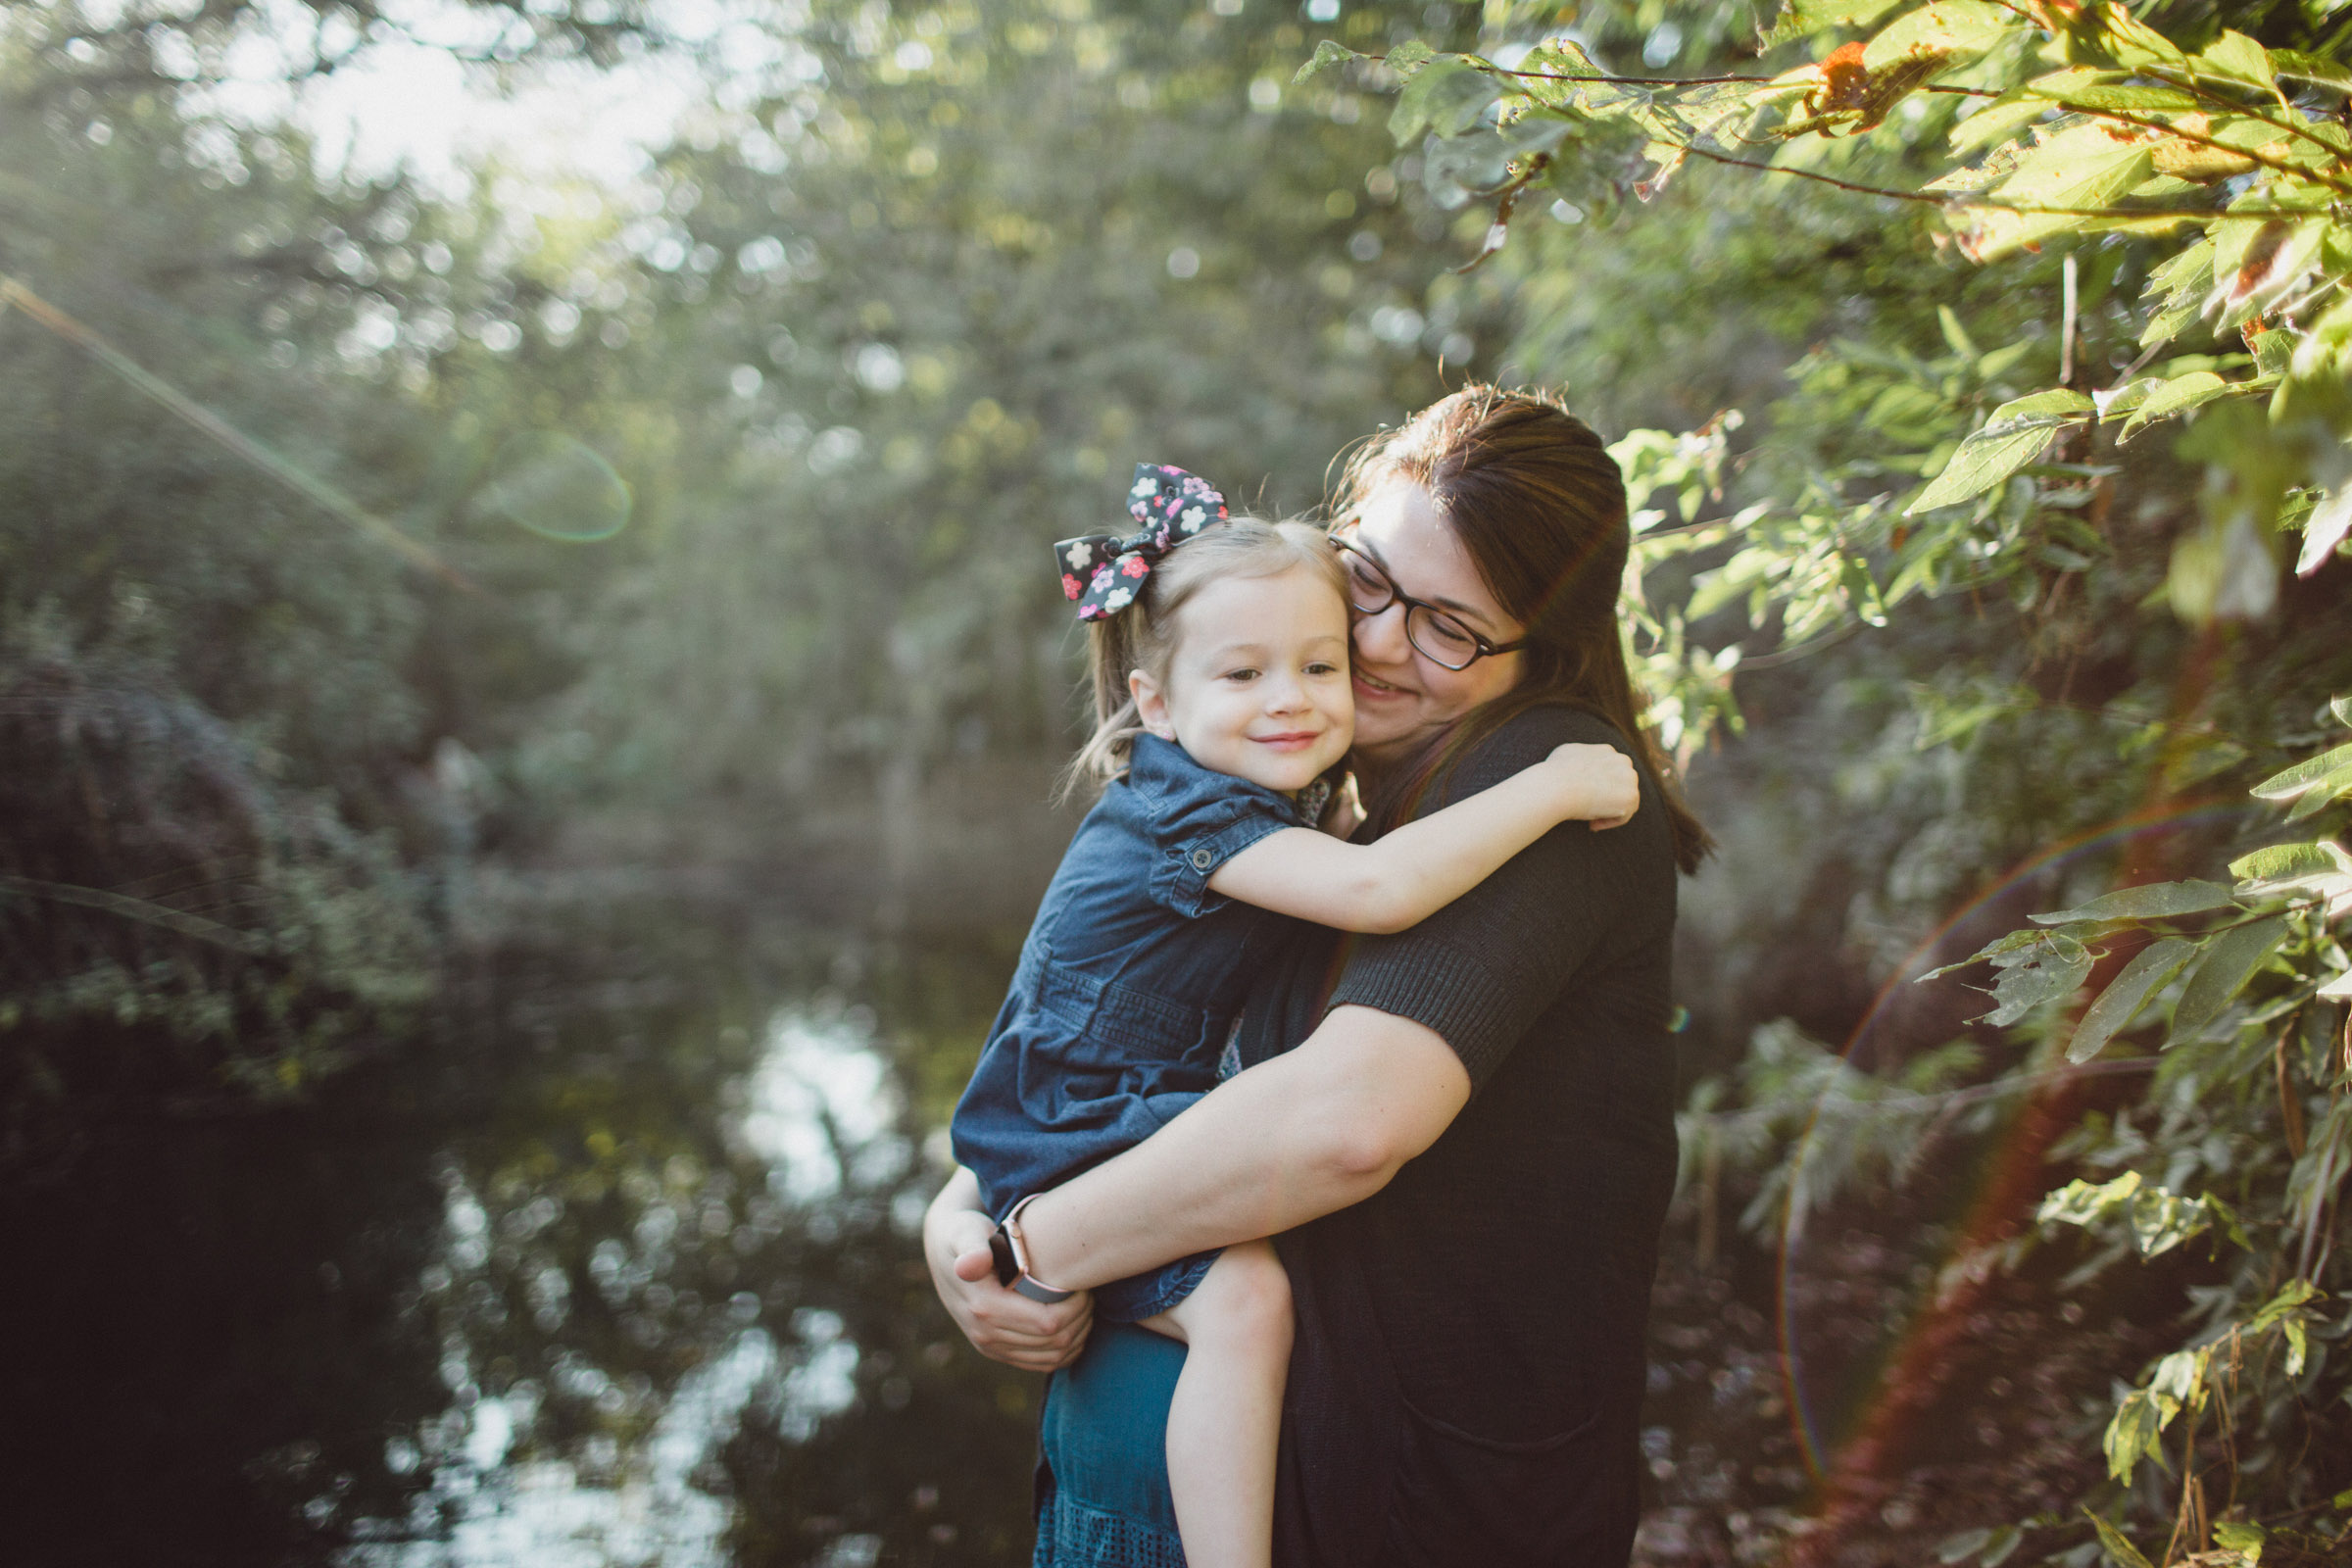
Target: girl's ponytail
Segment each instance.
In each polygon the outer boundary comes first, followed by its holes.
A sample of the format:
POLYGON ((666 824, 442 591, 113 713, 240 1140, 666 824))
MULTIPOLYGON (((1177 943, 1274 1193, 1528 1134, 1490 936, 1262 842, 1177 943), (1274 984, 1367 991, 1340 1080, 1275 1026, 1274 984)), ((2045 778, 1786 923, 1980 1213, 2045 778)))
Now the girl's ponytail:
POLYGON ((1088 681, 1092 698, 1093 731, 1063 770, 1054 800, 1064 804, 1086 784, 1101 785, 1124 773, 1134 736, 1142 730, 1128 679, 1129 671, 1153 667, 1141 662, 1135 632, 1148 616, 1152 596, 1150 581, 1136 604, 1122 613, 1086 623, 1088 642, 1088 681))

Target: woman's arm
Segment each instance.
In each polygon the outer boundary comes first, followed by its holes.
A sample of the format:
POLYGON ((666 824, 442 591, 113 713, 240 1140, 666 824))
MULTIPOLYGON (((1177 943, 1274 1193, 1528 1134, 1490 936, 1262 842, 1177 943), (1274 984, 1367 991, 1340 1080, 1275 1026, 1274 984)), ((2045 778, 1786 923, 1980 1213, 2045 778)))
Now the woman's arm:
MULTIPOLYGON (((1627 911, 1670 927, 1674 871, 1669 824, 1653 809, 1620 832, 1545 834, 1472 891, 1407 931, 1359 941, 1304 1043, 1230 1078, 1140 1145, 1033 1200, 1022 1221, 1033 1273, 1053 1285, 1083 1287, 1133 1274, 1206 1248, 1279 1232, 1368 1198, 1437 1139, 1587 963, 1628 938, 1627 911)), ((1465 763, 1446 787, 1463 795, 1544 760, 1563 739, 1614 739, 1603 721, 1558 709, 1522 713, 1465 763)))
POLYGON ((1472 1082, 1459 1057, 1442 1037, 1422 1024, 1364 1006, 1335 1007, 1301 1046, 1228 1079, 1149 1140, 1030 1201, 1021 1221, 1034 1277, 1061 1288, 1091 1288, 1202 1250, 1278 1233, 1368 1198, 1438 1138, 1468 1101, 1472 1082))
POLYGON ((1083 1293, 1059 1303, 1040 1303, 996 1283, 989 1244, 994 1222, 982 1207, 978 1180, 967 1168, 958 1167, 926 1211, 923 1229, 924 1250, 935 1291, 958 1328, 982 1354, 1025 1370, 1049 1372, 1076 1357, 1091 1327, 1092 1297, 1083 1293))
POLYGON ((1390 933, 1409 928, 1466 893, 1562 821, 1591 818, 1598 828, 1626 821, 1639 806, 1639 774, 1627 755, 1605 744, 1570 744, 1476 795, 1398 827, 1370 845, 1356 845, 1306 828, 1278 830, 1232 857, 1209 876, 1206 886, 1215 894, 1338 929, 1366 933, 1390 933))

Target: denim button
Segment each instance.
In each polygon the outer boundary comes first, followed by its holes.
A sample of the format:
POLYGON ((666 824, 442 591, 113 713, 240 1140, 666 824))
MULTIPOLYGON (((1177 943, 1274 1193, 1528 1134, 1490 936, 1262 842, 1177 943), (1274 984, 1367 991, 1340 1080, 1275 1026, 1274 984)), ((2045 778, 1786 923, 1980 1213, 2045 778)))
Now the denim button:
POLYGON ((1204 848, 1194 851, 1191 857, 1191 862, 1196 869, 1205 871, 1213 864, 1215 858, 1211 851, 1204 848))

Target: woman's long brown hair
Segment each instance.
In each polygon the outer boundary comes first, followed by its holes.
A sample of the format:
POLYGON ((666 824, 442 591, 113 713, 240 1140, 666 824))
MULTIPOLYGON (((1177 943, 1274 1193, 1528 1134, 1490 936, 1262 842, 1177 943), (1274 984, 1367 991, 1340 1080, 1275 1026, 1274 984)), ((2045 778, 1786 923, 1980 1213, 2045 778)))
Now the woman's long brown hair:
POLYGON ((1657 781, 1671 822, 1677 864, 1690 873, 1713 849, 1713 840, 1683 799, 1674 768, 1650 733, 1627 664, 1616 608, 1632 541, 1622 474, 1594 430, 1547 397, 1473 384, 1450 395, 1357 450, 1343 472, 1333 516, 1344 523, 1381 486, 1401 480, 1423 488, 1502 608, 1527 629, 1523 678, 1510 692, 1446 726, 1391 771, 1368 804, 1373 822, 1384 831, 1402 819, 1454 763, 1517 713, 1546 702, 1571 705, 1608 721, 1634 744, 1657 781))

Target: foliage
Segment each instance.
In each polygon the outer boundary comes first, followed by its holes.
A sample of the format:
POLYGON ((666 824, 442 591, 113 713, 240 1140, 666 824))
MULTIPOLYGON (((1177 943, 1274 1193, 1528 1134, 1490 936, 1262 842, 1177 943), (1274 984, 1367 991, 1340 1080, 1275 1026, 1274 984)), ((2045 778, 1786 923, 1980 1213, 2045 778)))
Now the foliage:
MULTIPOLYGON (((608 599, 586 611, 600 643, 558 726, 592 738, 585 766, 539 754, 525 762, 585 805, 730 797, 808 811, 846 792, 877 794, 891 820, 915 819, 921 791, 1002 758, 1055 753, 1069 734, 1073 639, 1065 609, 1039 593, 1039 541, 1095 527, 1132 461, 1164 458, 1209 475, 1238 507, 1282 513, 1312 503, 1310 483, 1343 444, 1438 391, 1429 350, 1475 354, 1476 315, 1412 307, 1430 253, 1425 217, 1385 170, 1360 177, 1383 133, 1353 89, 1286 89, 1277 68, 1302 36, 1298 26, 1197 11, 1166 28, 1150 10, 1103 6, 1075 26, 1043 6, 905 13, 821 6, 794 38, 805 57, 729 118, 711 145, 673 148, 655 172, 650 216, 597 236, 599 255, 630 278, 628 304, 580 327, 629 398, 667 416, 637 465, 642 527, 616 542, 626 563, 608 599)), ((908 836, 889 835, 881 852, 895 879, 912 876, 908 836)), ((1350 35, 1385 36, 1393 24, 1371 6, 1348 18, 1350 35)))
MULTIPOLYGON (((2221 21, 2197 6, 1792 3, 1761 40, 1742 44, 1720 8, 1596 7, 1564 30, 1551 7, 1494 8, 1480 54, 1325 46, 1305 68, 1401 83, 1391 125, 1440 205, 1494 204, 1478 252, 1519 311, 1523 366, 1575 383, 1632 321, 1673 330, 1610 267, 1658 244, 1805 346, 1730 392, 1769 403, 1761 421, 1725 412, 1687 435, 1637 429, 1616 446, 1637 495, 1634 646, 1660 699, 1655 717, 1686 757, 1744 718, 1732 690, 1814 692, 1913 672, 1915 774, 1959 752, 1972 795, 1943 808, 2031 843, 2135 813, 2157 821, 2235 776, 2296 822, 2341 820, 2352 763, 2328 704, 2352 684, 2352 630, 2342 610, 2352 402, 2347 28, 2278 6, 2221 21), (2034 736, 2071 783, 2035 817, 1985 769, 2034 736), (1794 658, 1819 666, 1810 684, 1760 674, 1794 658), (1666 76, 1688 34, 1708 65, 1666 76), (1610 69, 1610 46, 1642 48, 1645 71, 1610 69)), ((1922 1168, 1922 1135, 1981 1142, 1997 1103, 2073 1105, 2047 1155, 2083 1172, 2042 1202, 2040 1248, 2092 1247, 2063 1289, 2203 1241, 2180 1350, 2158 1358, 2115 1403, 2103 1443, 2111 1479, 2090 1521, 1988 1521, 1950 1560, 1990 1553, 2132 1560, 2137 1527, 2161 1517, 2176 1528, 2159 1560, 2252 1561, 2270 1525, 2273 1556, 2317 1549, 2342 1527, 2347 1286, 2336 1199, 2352 1148, 2352 1030, 2342 918, 2352 907, 2352 858, 2329 837, 2270 845, 2277 816, 2236 812, 2240 845, 2191 831, 2118 880, 1922 979, 1986 962, 1995 976, 1978 1036, 1991 1076, 1953 1086, 1971 1058, 1931 1052, 1883 1078, 1776 1026, 1756 1036, 1735 1085, 1703 1084, 1685 1126, 1695 1154, 1765 1162, 1751 1221, 1791 1227, 1878 1171, 1922 1168), (2064 1086, 2106 1072, 2144 1086, 2122 1105, 2091 1111, 2064 1086)), ((2018 1267, 2036 1247, 2029 1211, 1976 1229, 1970 1243, 2018 1267)), ((1957 856, 1939 885, 2001 871, 1998 840, 1957 856)), ((1833 1475, 1829 1526, 1808 1546, 1827 1562, 1842 1526, 1833 1475)))
MULTIPOLYGON (((1413 308, 1439 226, 1390 174, 1356 178, 1383 132, 1354 91, 1285 89, 1276 69, 1305 37, 1296 23, 1202 12, 1178 28, 1113 6, 1069 26, 1068 8, 753 8, 691 39, 656 8, 455 6, 419 40, 399 16, 362 5, 296 18, 231 5, 30 8, 0 26, 1 140, 0 333, 17 372, 0 407, 0 678, 45 671, 177 714, 220 743, 274 820, 324 821, 386 874, 360 877, 388 923, 457 915, 471 855, 537 844, 601 811, 678 841, 694 826, 788 866, 849 816, 904 900, 922 871, 924 794, 961 794, 972 774, 1059 751, 1071 716, 1071 625, 1036 570, 1038 542, 1099 522, 1137 457, 1189 462, 1247 507, 1297 509, 1341 444, 1435 394, 1434 356, 1473 357, 1478 312, 1413 308), (651 60, 712 75, 714 101, 638 174, 542 183, 483 166, 469 189, 334 172, 294 128, 238 117, 223 85, 257 66, 294 82, 422 41, 501 73, 651 60)), ((14 858, 74 859, 74 876, 10 873, 231 920, 237 944, 273 942, 248 864, 170 863, 216 825, 181 821, 144 860, 44 794, 14 858)), ((193 1030, 184 1066, 216 1079, 249 1027, 208 981, 189 998, 133 964, 106 1008, 193 1030)), ((10 907, 103 936, 127 915, 18 890, 10 907)), ((149 943, 207 949, 188 927, 129 920, 149 943)), ((25 1012, 41 968, 28 956, 0 982, 25 1012)), ((1404 27, 1366 8, 1343 24, 1358 40, 1404 27)), ((438 937, 382 945, 429 972, 438 937)), ((288 1082, 341 1059, 323 1047, 288 1082)))
MULTIPOLYGON (((1919 1247, 1922 1318, 2005 1269, 2089 1312, 2066 1365, 2163 1340, 2083 1436, 2089 1508, 2009 1519, 1978 1490, 1943 1561, 2129 1560, 2174 1524, 2166 1555, 2294 1563, 2343 1525, 2346 1110, 2340 1037, 2347 738, 2346 470, 2343 23, 2302 4, 1801 4, 1760 42, 1745 0, 1491 6, 1472 56, 1469 10, 1130 4, 748 7, 695 41, 661 7, 453 5, 442 46, 505 74, 550 60, 619 69, 662 51, 710 75, 710 101, 644 173, 598 186, 482 167, 465 191, 323 172, 299 134, 229 118, 215 87, 269 40, 286 78, 335 72, 404 31, 405 9, 230 4, 18 8, 0 27, 0 270, 14 284, 0 318, 0 713, 17 762, 0 824, 0 997, 11 1155, 45 1173, 70 1163, 76 1107, 234 1087, 277 1096, 416 1023, 481 853, 573 856, 599 812, 649 823, 641 861, 740 852, 745 876, 855 908, 808 866, 832 822, 858 815, 902 893, 921 897, 953 837, 924 808, 1064 748, 1074 647, 1038 542, 1099 523, 1129 461, 1181 461, 1250 507, 1302 507, 1332 452, 1469 372, 1556 383, 1612 432, 1635 501, 1634 655, 1730 851, 1687 905, 1698 1086, 1683 1123, 1693 1187, 1792 1237, 1936 1180, 2037 1126, 2024 1201, 1919 1247), (1944 961, 1942 919, 1990 889, 1960 949, 2052 910, 1938 984, 1879 1000, 1880 983, 1944 961), (1992 1012, 1956 1041, 1965 978, 1990 987, 1992 1012)), ((1814 1543, 1847 1535, 1833 1472, 1814 1543)))

